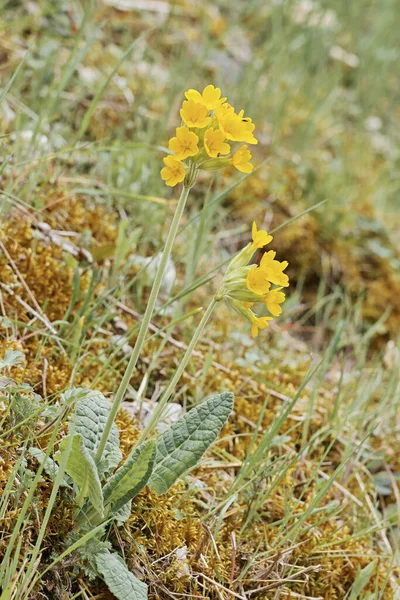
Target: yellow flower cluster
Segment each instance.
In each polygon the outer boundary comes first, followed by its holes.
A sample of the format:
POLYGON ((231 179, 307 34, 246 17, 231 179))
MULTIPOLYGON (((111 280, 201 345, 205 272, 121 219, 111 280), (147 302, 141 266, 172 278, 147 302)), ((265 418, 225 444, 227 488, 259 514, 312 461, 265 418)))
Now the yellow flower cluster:
POLYGON ((276 252, 271 250, 265 253, 262 257, 259 265, 248 265, 256 250, 262 248, 274 239, 265 231, 257 229, 256 223, 253 223, 252 232, 252 241, 233 259, 229 265, 216 297, 217 300, 225 299, 234 310, 250 321, 253 338, 257 336, 259 330, 267 327, 272 318, 271 316, 257 317, 251 309, 256 302, 263 302, 269 313, 274 316, 279 316, 282 311, 281 305, 285 300, 285 295, 281 290, 289 285, 289 277, 283 272, 288 265, 287 261, 280 262, 275 259, 276 252), (271 289, 272 285, 278 286, 271 289))
POLYGON ((183 181, 191 167, 212 171, 221 169, 231 164, 242 173, 251 173, 253 166, 250 161, 252 157, 247 145, 259 143, 253 134, 255 127, 251 118, 245 117, 242 109, 238 114, 221 94, 221 90, 211 85, 207 85, 202 92, 192 89, 186 91, 180 114, 183 124, 176 128, 176 135, 169 140, 168 148, 174 154, 168 156, 163 159, 165 165, 161 172, 161 176, 168 186, 172 187, 183 181), (242 142, 246 143, 233 152, 229 142, 237 143, 242 142))

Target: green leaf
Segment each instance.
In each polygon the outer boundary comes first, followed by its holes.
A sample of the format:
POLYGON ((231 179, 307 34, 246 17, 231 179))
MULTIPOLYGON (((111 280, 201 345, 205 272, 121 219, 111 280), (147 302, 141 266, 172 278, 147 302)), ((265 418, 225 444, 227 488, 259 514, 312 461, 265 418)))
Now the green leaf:
POLYGON ((60 445, 60 451, 54 456, 59 463, 68 446, 68 442, 71 435, 73 436, 72 445, 70 453, 65 471, 72 479, 79 489, 77 500, 78 505, 82 506, 84 499, 88 498, 92 505, 99 514, 103 516, 103 499, 100 480, 94 460, 85 446, 82 436, 78 433, 72 434, 72 433, 63 439, 60 445))
MULTIPOLYGON (((72 394, 77 400, 75 415, 75 419, 71 421, 70 428, 81 434, 85 446, 93 458, 95 457, 111 406, 110 404, 100 392, 91 390, 84 388, 77 388, 64 393, 64 398, 70 401, 72 394)), ((122 454, 119 445, 119 435, 117 427, 113 424, 108 438, 102 458, 97 467, 101 479, 110 473, 118 465, 122 458, 122 454)))
POLYGON ((192 409, 181 419, 170 426, 159 438, 156 443, 156 455, 155 466, 149 482, 149 487, 159 495, 165 493, 179 477, 198 462, 206 450, 216 439, 233 408, 233 394, 226 392, 214 396, 192 409))
POLYGON ((8 367, 12 367, 24 363, 25 359, 24 354, 20 351, 16 350, 16 351, 10 349, 6 351, 4 359, 0 361, 0 370, 8 367))
POLYGON ((118 600, 147 600, 147 585, 135 577, 117 554, 106 551, 97 555, 95 559, 97 569, 99 573, 103 578, 110 591, 115 595, 118 600))
MULTIPOLYGON (((58 464, 49 457, 46 458, 46 454, 40 449, 32 446, 29 450, 29 454, 35 458, 40 464, 43 464, 43 468, 46 474, 53 480, 55 480, 59 470, 58 464)), ((64 479, 60 485, 66 487, 70 487, 67 481, 64 479)))
POLYGON ((0 93, 0 105, 8 92, 17 76, 23 65, 27 57, 30 53, 29 49, 22 58, 22 59, 18 65, 12 76, 8 82, 0 93))
POLYGON ((125 504, 113 515, 115 517, 116 525, 121 526, 127 521, 131 514, 132 508, 132 500, 131 500, 125 504))
POLYGON ((105 506, 109 505, 110 511, 114 514, 118 511, 128 502, 145 486, 149 479, 152 472, 155 458, 155 441, 147 441, 142 444, 133 450, 125 462, 115 473, 109 480, 103 489, 104 501, 105 506))
MULTIPOLYGON (((359 570, 352 586, 350 595, 348 600, 356 600, 360 598, 361 594, 368 584, 375 570, 376 565, 376 561, 373 561, 364 568, 359 570)), ((364 598, 363 594, 362 598, 364 598)))

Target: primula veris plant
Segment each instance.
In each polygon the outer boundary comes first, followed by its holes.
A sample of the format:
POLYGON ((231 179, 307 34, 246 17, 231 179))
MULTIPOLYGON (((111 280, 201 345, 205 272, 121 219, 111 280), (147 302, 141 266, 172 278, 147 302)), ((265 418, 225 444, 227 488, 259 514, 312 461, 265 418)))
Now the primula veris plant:
POLYGON ((231 164, 242 173, 251 173, 253 169, 251 162, 252 155, 248 149, 248 144, 257 144, 258 142, 253 133, 255 128, 251 118, 244 116, 244 110, 236 113, 233 107, 226 102, 226 98, 221 96, 221 90, 211 85, 207 85, 201 93, 193 88, 185 92, 185 99, 180 110, 182 125, 176 128, 175 136, 169 140, 168 148, 173 154, 163 159, 165 165, 161 172, 161 177, 169 187, 173 187, 187 178, 192 181, 198 169, 213 171, 221 169, 231 164), (237 146, 241 142, 246 142, 241 146, 237 146))
POLYGON ((256 222, 252 225, 252 240, 230 263, 216 296, 217 301, 225 299, 233 309, 251 322, 251 330, 253 337, 257 337, 259 330, 267 327, 273 316, 279 316, 282 312, 281 304, 285 301, 285 295, 281 290, 289 285, 289 277, 283 272, 288 265, 287 261, 280 262, 275 259, 276 252, 272 250, 265 253, 262 257, 259 265, 249 264, 255 252, 271 242, 273 238, 266 231, 257 229, 256 222), (251 307, 257 303, 263 303, 268 311, 272 316, 256 316, 251 307))
POLYGON ((92 575, 100 575, 118 600, 145 600, 147 596, 147 585, 136 578, 117 555, 109 551, 109 543, 105 541, 106 524, 113 521, 119 526, 130 517, 132 502, 136 496, 146 485, 158 495, 165 494, 174 483, 200 460, 204 453, 216 439, 233 408, 233 394, 227 392, 213 395, 189 411, 180 419, 168 427, 159 435, 136 446, 122 464, 118 429, 113 423, 101 461, 96 461, 96 454, 111 406, 100 392, 82 388, 69 389, 63 396, 64 403, 75 403, 75 409, 69 421, 68 433, 61 441, 53 460, 38 448, 30 448, 30 454, 39 461, 54 480, 62 467, 64 473, 61 484, 64 488, 64 496, 76 505, 75 530, 68 542, 104 523, 104 527, 80 552, 84 567, 91 569, 92 575))

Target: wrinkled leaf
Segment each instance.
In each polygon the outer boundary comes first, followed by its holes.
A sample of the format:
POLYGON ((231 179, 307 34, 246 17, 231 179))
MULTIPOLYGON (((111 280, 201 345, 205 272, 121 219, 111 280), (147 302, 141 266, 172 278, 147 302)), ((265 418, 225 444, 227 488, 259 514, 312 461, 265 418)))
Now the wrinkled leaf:
POLYGON ((198 462, 209 446, 214 442, 233 409, 233 393, 224 393, 215 395, 189 411, 184 417, 169 427, 158 439, 156 443, 156 456, 154 469, 149 482, 149 487, 159 495, 165 493, 177 479, 198 462))
POLYGON ((104 580, 110 591, 120 600, 147 600, 147 585, 135 577, 129 570, 117 554, 106 551, 97 555, 95 559, 97 570, 104 580))
POLYGON ((8 349, 5 354, 4 360, 0 360, 0 370, 8 367, 12 367, 24 363, 25 359, 24 354, 20 351, 16 350, 16 351, 8 349))
POLYGON ((60 450, 55 456, 56 460, 60 462, 63 454, 67 448, 70 435, 73 435, 72 445, 65 471, 72 479, 79 489, 77 500, 78 505, 82 506, 84 499, 88 498, 92 505, 99 514, 103 516, 103 499, 100 480, 94 460, 85 446, 82 436, 78 433, 68 435, 63 439, 60 445, 60 450))
MULTIPOLYGON (((59 470, 59 466, 57 464, 52 458, 48 457, 46 459, 46 454, 41 449, 34 447, 29 448, 29 453, 41 464, 43 464, 43 468, 46 474, 53 480, 55 479, 57 475, 59 470)), ((70 487, 67 481, 64 478, 60 485, 66 487, 70 487)))
POLYGON ((135 448, 125 462, 115 473, 109 480, 103 489, 104 501, 105 506, 109 505, 111 513, 116 513, 128 502, 145 486, 149 479, 153 468, 155 456, 155 443, 152 441, 147 441, 135 448))
MULTIPOLYGON (((91 390, 84 388, 77 388, 64 393, 64 398, 70 401, 72 393, 77 400, 75 414, 75 418, 70 425, 76 432, 81 434, 85 446, 93 458, 95 457, 100 441, 110 410, 111 405, 100 392, 91 390)), ((101 461, 97 464, 99 475, 101 479, 108 474, 118 465, 121 460, 122 456, 119 445, 119 435, 117 427, 113 424, 105 447, 101 461)))
POLYGON ((130 500, 130 501, 123 505, 114 515, 117 526, 121 526, 127 521, 131 514, 132 508, 132 500, 130 500))

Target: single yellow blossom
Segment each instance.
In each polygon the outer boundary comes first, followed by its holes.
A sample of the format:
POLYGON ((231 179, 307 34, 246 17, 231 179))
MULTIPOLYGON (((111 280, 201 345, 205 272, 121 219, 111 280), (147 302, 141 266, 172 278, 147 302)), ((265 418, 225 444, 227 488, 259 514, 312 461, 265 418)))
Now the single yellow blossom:
POLYGON ((288 265, 287 261, 280 262, 275 260, 276 252, 271 250, 264 254, 260 262, 260 269, 266 274, 267 280, 276 285, 284 287, 289 287, 289 279, 287 275, 283 272, 288 265))
POLYGON ((260 329, 264 329, 268 327, 269 323, 272 319, 272 317, 256 317, 254 316, 252 320, 251 333, 254 338, 258 336, 258 330, 260 329))
POLYGON ((217 129, 210 128, 206 130, 204 137, 204 146, 206 151, 209 156, 215 158, 221 155, 229 154, 230 150, 230 147, 228 143, 224 142, 225 138, 224 133, 217 129))
POLYGON ((238 149, 234 154, 231 160, 233 165, 240 171, 244 173, 251 173, 254 167, 249 161, 251 160, 252 156, 250 152, 247 148, 247 144, 238 149))
POLYGON ((169 141, 169 149, 175 153, 174 157, 178 160, 183 160, 189 157, 194 156, 198 153, 198 143, 199 139, 197 135, 189 130, 185 125, 180 127, 176 128, 176 137, 171 138, 169 141))
POLYGON ((182 107, 180 113, 182 119, 188 127, 200 128, 200 129, 205 127, 210 123, 211 119, 208 115, 208 110, 205 105, 191 99, 183 102, 182 107))
POLYGON ((268 292, 270 287, 270 282, 268 278, 268 274, 266 270, 256 265, 252 265, 249 270, 246 279, 246 285, 248 289, 258 295, 262 296, 268 292))
POLYGON ((168 186, 173 187, 184 180, 185 176, 185 169, 184 164, 173 156, 168 156, 163 158, 163 161, 166 166, 161 170, 161 176, 168 186))
POLYGON ((268 310, 273 316, 279 316, 282 312, 282 307, 280 306, 285 300, 285 294, 279 290, 283 288, 281 287, 274 289, 267 292, 263 299, 268 310))
POLYGON ((255 220, 252 225, 252 233, 253 247, 259 249, 263 247, 272 241, 273 237, 264 230, 257 230, 257 226, 255 220))
POLYGON ((225 134, 226 138, 232 141, 242 141, 242 137, 245 130, 244 125, 240 118, 237 114, 230 110, 228 110, 220 116, 218 118, 219 127, 223 132, 225 134))
POLYGON ((225 101, 224 103, 218 106, 214 109, 214 112, 218 121, 219 121, 225 116, 230 113, 230 114, 234 114, 234 107, 225 101))
POLYGON ((238 114, 234 113, 234 111, 229 109, 223 113, 216 112, 220 129, 225 133, 226 138, 232 141, 242 142, 246 142, 250 144, 257 144, 258 142, 253 133, 255 127, 250 118, 245 119, 243 110, 238 114))
POLYGON ((250 117, 244 117, 244 112, 245 111, 241 110, 238 115, 243 123, 244 131, 243 140, 241 140, 250 144, 258 144, 258 140, 254 136, 253 134, 255 127, 250 117))
POLYGON ((259 329, 264 329, 269 325, 269 321, 273 320, 272 317, 257 317, 251 309, 254 303, 250 302, 241 302, 229 297, 228 300, 228 304, 238 313, 246 319, 251 322, 251 331, 253 337, 257 337, 259 329))
POLYGON ((203 90, 202 94, 194 89, 189 89, 185 94, 186 98, 202 104, 209 110, 215 110, 217 107, 222 105, 226 100, 226 98, 221 98, 221 90, 218 88, 216 88, 212 85, 208 85, 203 90))

